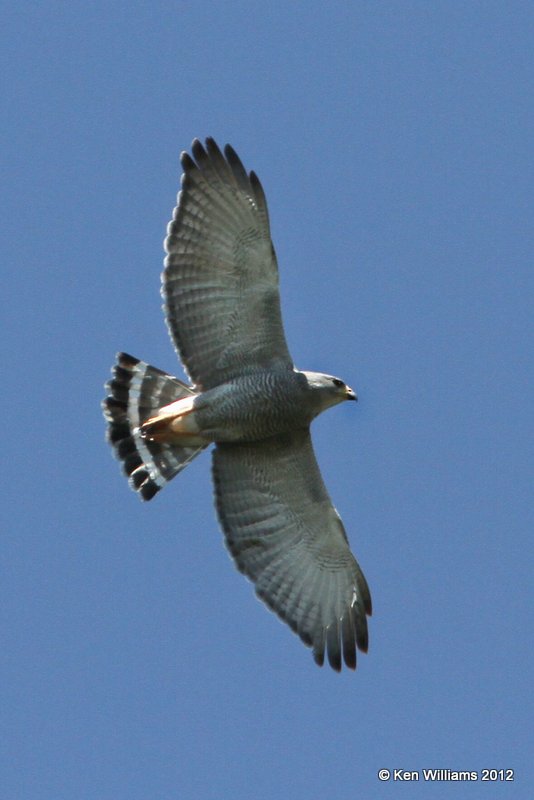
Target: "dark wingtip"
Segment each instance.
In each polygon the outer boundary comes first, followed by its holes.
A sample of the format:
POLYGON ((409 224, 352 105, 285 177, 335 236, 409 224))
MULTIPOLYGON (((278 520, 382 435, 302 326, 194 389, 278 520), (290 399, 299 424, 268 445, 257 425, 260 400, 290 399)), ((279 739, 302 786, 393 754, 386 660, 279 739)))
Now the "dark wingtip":
POLYGON ((358 649, 364 653, 368 653, 369 641, 368 630, 367 625, 365 620, 363 625, 357 629, 357 643, 358 649))
POLYGON ((326 632, 327 655, 330 666, 337 672, 341 671, 342 659, 341 659, 340 636, 340 630, 338 621, 337 620, 328 625, 326 632))
POLYGON ((192 143, 191 147, 191 151, 195 160, 198 162, 206 158, 206 151, 201 141, 197 138, 195 138, 192 143))
POLYGON ((338 652, 338 654, 328 652, 328 661, 330 666, 335 672, 340 673, 342 668, 341 656, 338 652))
POLYGON ((182 151, 180 158, 180 162, 185 174, 187 174, 197 169, 197 167, 194 161, 191 157, 187 151, 182 151))
POLYGON ((235 169, 237 168, 242 174, 246 175, 246 171, 243 164, 241 160, 234 149, 230 144, 226 144, 224 148, 224 154, 227 160, 231 167, 235 169))
POLYGON ((222 158, 222 154, 220 149, 217 143, 213 137, 207 137, 205 140, 205 146, 207 151, 210 155, 214 154, 217 156, 222 158))
POLYGON ((261 198, 261 199, 266 205, 266 200, 264 190, 259 178, 255 172, 251 171, 249 175, 250 182, 257 197, 261 198))
POLYGON ((230 144, 226 144, 224 148, 224 153, 228 161, 235 161, 241 163, 241 162, 234 148, 230 144))

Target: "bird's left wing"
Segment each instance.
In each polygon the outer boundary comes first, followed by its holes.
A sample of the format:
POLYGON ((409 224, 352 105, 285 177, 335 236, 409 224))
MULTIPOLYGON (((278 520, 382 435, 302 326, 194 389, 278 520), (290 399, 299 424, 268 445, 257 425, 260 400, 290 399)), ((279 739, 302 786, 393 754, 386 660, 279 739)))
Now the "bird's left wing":
POLYGON ((218 443, 213 454, 213 471, 217 509, 229 549, 239 569, 254 582, 258 596, 297 633, 306 645, 313 647, 314 658, 319 665, 323 665, 325 646, 330 666, 339 671, 343 659, 348 668, 356 667, 356 648, 367 651, 368 639, 366 614, 371 614, 370 593, 361 569, 351 553, 341 519, 332 504, 321 476, 314 454, 309 430, 301 430, 259 442, 231 444, 218 443))

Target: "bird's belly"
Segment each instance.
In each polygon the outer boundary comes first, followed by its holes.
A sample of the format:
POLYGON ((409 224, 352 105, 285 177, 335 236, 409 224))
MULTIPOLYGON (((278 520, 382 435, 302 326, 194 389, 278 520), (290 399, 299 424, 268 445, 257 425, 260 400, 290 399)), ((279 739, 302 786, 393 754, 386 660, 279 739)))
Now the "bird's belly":
POLYGON ((221 442, 257 441, 307 425, 309 421, 303 412, 299 399, 284 382, 273 380, 255 381, 244 379, 207 392, 199 398, 195 416, 202 435, 211 440, 221 442))

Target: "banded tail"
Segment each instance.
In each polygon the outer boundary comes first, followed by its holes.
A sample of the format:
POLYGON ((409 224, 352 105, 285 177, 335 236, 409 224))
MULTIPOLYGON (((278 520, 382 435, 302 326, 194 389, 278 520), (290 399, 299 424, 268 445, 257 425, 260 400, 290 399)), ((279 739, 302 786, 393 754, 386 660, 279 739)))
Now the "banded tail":
POLYGON ((112 371, 113 378, 105 385, 109 393, 102 404, 103 412, 108 425, 107 437, 115 452, 116 457, 122 462, 124 472, 128 477, 131 488, 138 492, 142 500, 149 500, 159 491, 198 454, 203 450, 205 446, 185 446, 156 442, 142 436, 139 429, 147 419, 154 416, 159 409, 175 401, 194 394, 192 388, 176 378, 125 353, 119 353, 112 371))

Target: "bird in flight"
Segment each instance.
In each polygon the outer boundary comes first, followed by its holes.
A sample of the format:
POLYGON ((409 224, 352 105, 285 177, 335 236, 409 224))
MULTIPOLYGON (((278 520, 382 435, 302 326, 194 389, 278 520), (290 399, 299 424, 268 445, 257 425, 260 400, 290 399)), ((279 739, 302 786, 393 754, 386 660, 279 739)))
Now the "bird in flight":
POLYGON ((212 465, 216 510, 228 547, 238 569, 254 583, 257 595, 312 649, 315 662, 321 666, 326 655, 333 670, 356 667, 356 650, 368 651, 367 615, 371 615, 371 598, 365 577, 351 552, 341 518, 331 502, 314 455, 310 433, 310 422, 326 408, 357 397, 342 379, 326 374, 297 370, 287 347, 281 316, 277 261, 271 238, 265 193, 255 172, 248 173, 230 145, 222 152, 211 137, 204 142, 193 140, 192 155, 181 153, 183 172, 178 202, 168 227, 162 289, 167 327, 191 383, 186 383, 127 354, 118 353, 103 405, 109 439, 132 487, 143 500, 150 500, 203 449, 213 442, 212 465))

